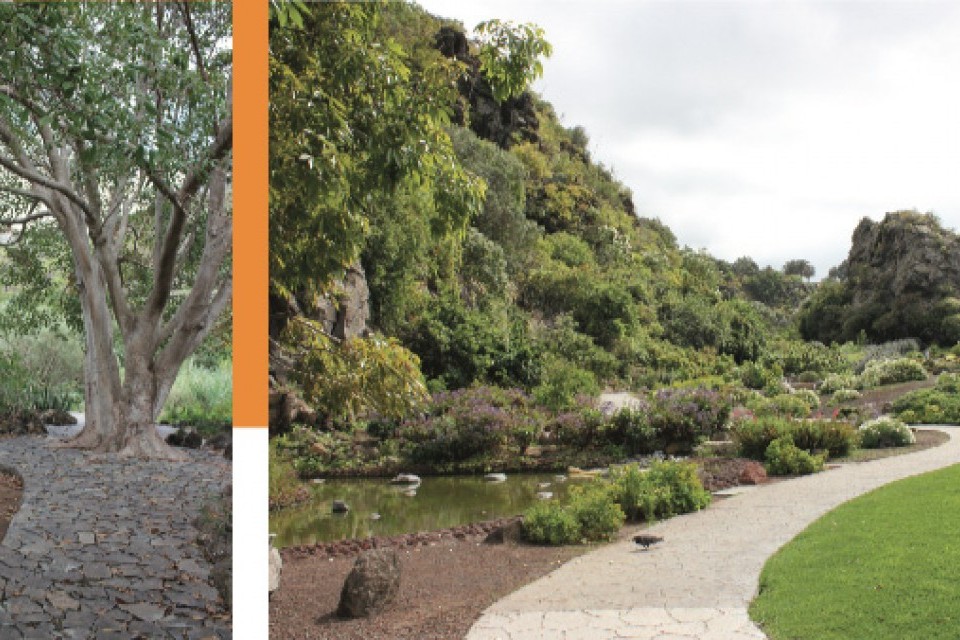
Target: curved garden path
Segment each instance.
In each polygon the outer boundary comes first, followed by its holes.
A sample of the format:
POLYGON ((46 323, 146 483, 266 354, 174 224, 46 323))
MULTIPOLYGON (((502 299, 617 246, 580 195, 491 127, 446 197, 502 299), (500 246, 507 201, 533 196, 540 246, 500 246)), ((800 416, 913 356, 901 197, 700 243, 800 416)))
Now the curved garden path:
POLYGON ((468 640, 577 639, 601 640, 607 638, 729 640, 766 637, 748 618, 747 607, 756 594, 761 568, 772 554, 819 517, 840 504, 889 482, 960 463, 960 428, 943 428, 951 437, 944 445, 914 453, 862 463, 848 463, 818 474, 758 487, 719 501, 705 511, 669 519, 650 528, 649 533, 664 536, 664 541, 643 552, 628 538, 576 558, 550 574, 522 588, 489 607, 468 633, 468 640))
POLYGON ((22 504, 0 546, 0 639, 41 638, 123 638, 231 638, 229 618, 223 614, 216 590, 208 584, 209 567, 195 542, 197 532, 192 523, 205 503, 220 493, 231 477, 231 463, 209 452, 188 451, 186 462, 142 461, 49 446, 57 439, 31 436, 0 439, 0 467, 20 474, 24 482, 22 504))

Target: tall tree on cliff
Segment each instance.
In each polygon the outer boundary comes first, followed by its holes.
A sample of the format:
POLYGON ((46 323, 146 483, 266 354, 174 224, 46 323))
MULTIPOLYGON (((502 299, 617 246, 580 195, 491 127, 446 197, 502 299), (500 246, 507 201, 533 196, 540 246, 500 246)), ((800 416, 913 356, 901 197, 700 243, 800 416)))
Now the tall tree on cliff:
POLYGON ((232 128, 230 89, 230 3, 182 3, 59 3, 0 5, 0 231, 6 234, 8 280, 21 281, 22 307, 39 303, 61 311, 85 335, 85 427, 72 446, 146 457, 175 457, 153 428, 183 361, 198 347, 232 299, 230 263, 232 226, 230 195, 232 128))

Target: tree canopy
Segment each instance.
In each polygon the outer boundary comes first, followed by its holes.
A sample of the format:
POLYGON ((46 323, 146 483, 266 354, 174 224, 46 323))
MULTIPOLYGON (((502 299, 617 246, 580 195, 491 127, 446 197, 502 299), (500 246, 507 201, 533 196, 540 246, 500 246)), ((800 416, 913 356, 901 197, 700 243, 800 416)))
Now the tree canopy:
POLYGON ((232 287, 229 265, 232 228, 229 200, 232 150, 230 6, 222 4, 163 4, 51 3, 0 5, 0 172, 0 226, 8 231, 5 281, 18 283, 22 302, 8 306, 14 318, 24 309, 50 308, 63 313, 84 332, 87 427, 76 444, 137 454, 166 455, 152 427, 183 360, 198 347, 230 302, 232 287))

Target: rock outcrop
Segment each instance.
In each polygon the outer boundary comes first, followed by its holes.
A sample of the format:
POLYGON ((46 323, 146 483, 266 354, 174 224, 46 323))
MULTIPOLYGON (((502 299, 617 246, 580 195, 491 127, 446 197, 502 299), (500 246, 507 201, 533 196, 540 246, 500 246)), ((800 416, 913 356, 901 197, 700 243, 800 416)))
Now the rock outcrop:
POLYGON ((453 120, 455 124, 469 126, 478 137, 492 142, 507 150, 517 141, 539 142, 539 123, 532 94, 525 92, 518 97, 499 102, 495 99, 489 84, 481 75, 479 59, 470 53, 469 42, 463 33, 446 25, 435 35, 435 46, 444 56, 455 59, 466 64, 468 71, 457 83, 463 102, 456 105, 453 120))
POLYGON ((960 340, 960 235, 944 227, 935 216, 911 211, 887 213, 881 223, 864 218, 853 233, 852 245, 839 282, 825 282, 820 293, 814 295, 801 317, 801 329, 807 339, 835 340, 853 340, 862 332, 874 343, 912 337, 925 341, 951 345, 960 340), (830 323, 824 323, 824 317, 834 318, 830 323), (804 330, 804 316, 809 319, 804 330))

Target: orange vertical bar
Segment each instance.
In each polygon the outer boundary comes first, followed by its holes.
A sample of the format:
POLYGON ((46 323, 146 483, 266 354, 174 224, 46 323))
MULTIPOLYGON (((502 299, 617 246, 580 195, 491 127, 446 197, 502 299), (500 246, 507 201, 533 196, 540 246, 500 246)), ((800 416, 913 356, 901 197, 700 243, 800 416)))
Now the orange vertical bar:
POLYGON ((234 68, 233 91, 234 133, 233 322, 233 419, 234 427, 266 427, 268 420, 268 312, 267 308, 268 272, 268 0, 237 0, 233 6, 233 56, 234 68))

